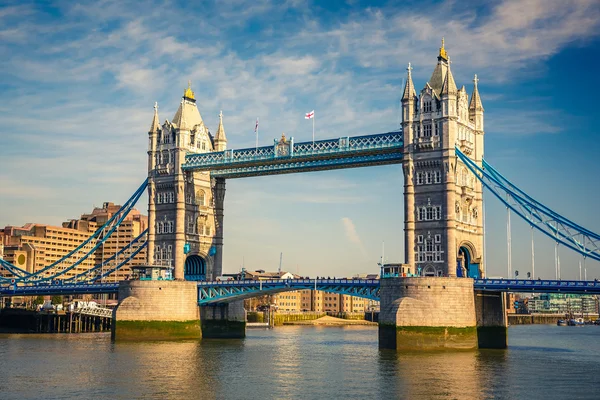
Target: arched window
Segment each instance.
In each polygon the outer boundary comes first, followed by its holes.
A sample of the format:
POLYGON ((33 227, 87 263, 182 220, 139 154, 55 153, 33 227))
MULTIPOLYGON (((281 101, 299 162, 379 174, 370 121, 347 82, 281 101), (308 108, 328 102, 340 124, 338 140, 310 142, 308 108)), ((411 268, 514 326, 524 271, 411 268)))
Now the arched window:
POLYGON ((202 206, 206 205, 205 204, 205 193, 203 190, 199 190, 196 194, 196 204, 202 206))
POLYGON ((156 260, 160 260, 161 256, 161 250, 159 245, 157 245, 155 249, 155 255, 154 255, 156 260))
POLYGON ((467 186, 467 172, 466 168, 463 167, 461 170, 461 185, 463 186, 467 186))

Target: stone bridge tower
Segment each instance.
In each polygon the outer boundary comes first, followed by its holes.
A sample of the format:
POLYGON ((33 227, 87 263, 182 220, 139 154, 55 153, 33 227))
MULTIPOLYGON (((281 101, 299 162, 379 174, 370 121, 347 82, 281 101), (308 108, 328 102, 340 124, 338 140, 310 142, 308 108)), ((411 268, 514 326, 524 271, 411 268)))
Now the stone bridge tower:
POLYGON ((451 71, 449 57, 442 43, 432 76, 418 96, 415 90, 409 63, 408 75, 402 98, 404 143, 403 171, 405 180, 404 196, 405 204, 405 241, 406 263, 416 267, 416 271, 428 276, 466 276, 475 278, 483 276, 483 211, 482 185, 456 156, 456 147, 480 165, 483 157, 484 143, 483 109, 477 86, 478 81, 476 75, 470 101, 464 85, 458 90, 451 71))
POLYGON ((221 113, 218 128, 214 137, 205 125, 197 107, 194 93, 189 85, 171 122, 167 120, 161 125, 159 121, 157 104, 149 134, 148 166, 149 222, 147 261, 149 265, 164 265, 173 267, 174 278, 178 280, 191 280, 212 279, 221 274, 222 267, 223 225, 223 204, 225 192, 225 181, 221 179, 211 179, 210 172, 183 172, 181 167, 188 152, 199 153, 225 150, 227 144, 221 113))

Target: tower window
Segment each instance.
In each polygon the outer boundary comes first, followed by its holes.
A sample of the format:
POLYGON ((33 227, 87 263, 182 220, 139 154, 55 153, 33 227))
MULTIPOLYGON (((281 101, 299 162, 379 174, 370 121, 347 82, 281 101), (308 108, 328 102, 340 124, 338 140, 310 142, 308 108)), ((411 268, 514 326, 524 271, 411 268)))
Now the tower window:
POLYGON ((431 124, 425 124, 424 126, 423 124, 424 133, 424 137, 431 137, 432 133, 432 128, 431 124))
POLYGON ((201 190, 197 192, 196 197, 196 201, 197 205, 204 206, 205 204, 205 195, 204 191, 201 190))
POLYGON ((417 185, 422 185, 424 182, 423 178, 423 174, 422 172, 418 172, 416 175, 417 179, 417 185))
POLYGON ((432 182, 432 172, 429 172, 429 171, 425 173, 426 181, 427 184, 431 184, 432 182))
POLYGON ((438 169, 437 171, 434 171, 434 183, 441 183, 441 173, 438 169))
POLYGON ((435 243, 441 243, 441 236, 440 234, 436 234, 435 237, 435 243))
POLYGON ((417 243, 423 243, 423 235, 418 235, 417 238, 417 243))
POLYGON ((432 111, 432 105, 431 101, 428 101, 424 102, 424 112, 426 112, 427 113, 432 111))

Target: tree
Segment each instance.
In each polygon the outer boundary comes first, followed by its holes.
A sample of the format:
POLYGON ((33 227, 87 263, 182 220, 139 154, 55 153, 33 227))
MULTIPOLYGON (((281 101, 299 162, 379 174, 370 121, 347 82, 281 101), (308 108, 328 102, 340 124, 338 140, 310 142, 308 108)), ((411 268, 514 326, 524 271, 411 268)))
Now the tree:
POLYGON ((62 304, 63 300, 63 297, 58 295, 56 295, 52 297, 51 302, 53 304, 62 304))
POLYGON ((37 296, 34 301, 34 305, 40 305, 44 303, 44 299, 43 296, 37 296))

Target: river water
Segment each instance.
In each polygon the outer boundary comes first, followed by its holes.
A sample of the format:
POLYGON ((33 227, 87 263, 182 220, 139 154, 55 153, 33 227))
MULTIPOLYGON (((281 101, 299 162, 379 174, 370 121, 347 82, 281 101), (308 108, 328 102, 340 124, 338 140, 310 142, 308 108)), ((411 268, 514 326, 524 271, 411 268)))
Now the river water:
POLYGON ((0 335, 0 398, 9 399, 322 399, 600 399, 600 326, 568 327, 530 325, 509 327, 509 350, 426 352, 406 354, 377 350, 377 327, 318 327, 288 326, 267 330, 249 329, 245 340, 214 340, 175 342, 112 343, 108 334, 0 335))

